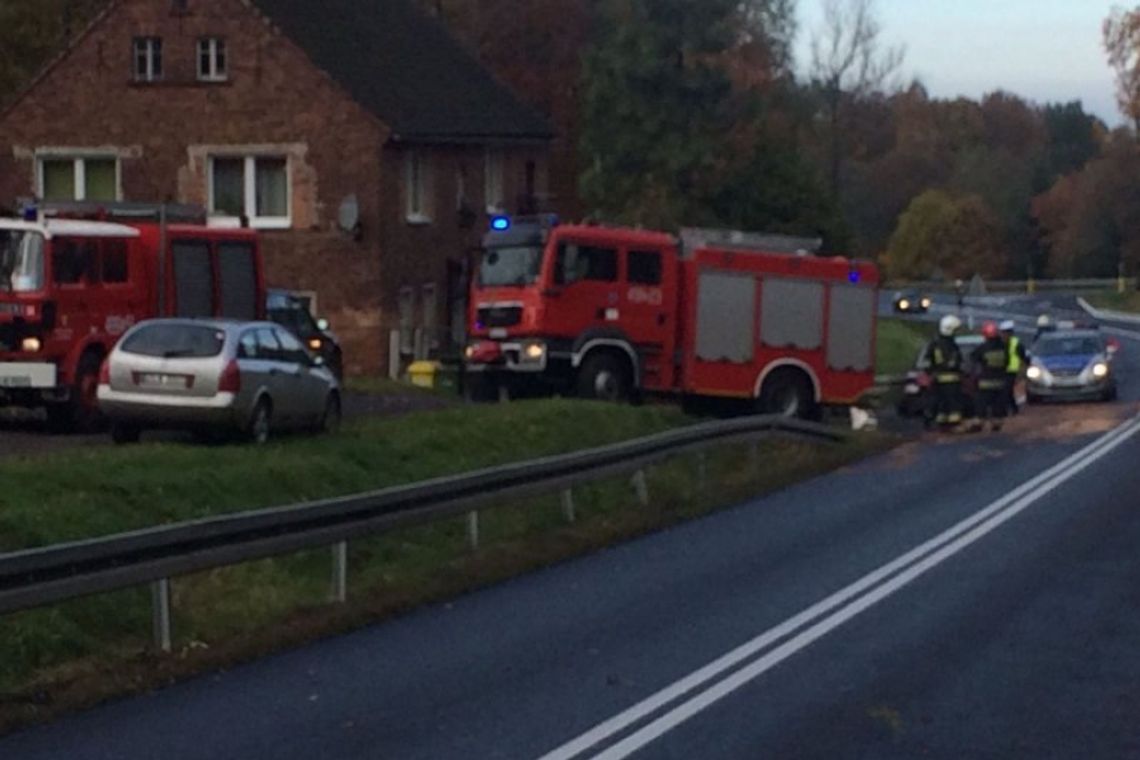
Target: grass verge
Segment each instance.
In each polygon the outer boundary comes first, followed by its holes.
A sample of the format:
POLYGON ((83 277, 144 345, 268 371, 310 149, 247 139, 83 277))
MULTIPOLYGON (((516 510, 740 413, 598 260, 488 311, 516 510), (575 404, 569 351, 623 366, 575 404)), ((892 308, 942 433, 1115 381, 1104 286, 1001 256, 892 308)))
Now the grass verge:
MULTIPOLYGON (((840 466, 892 445, 888 436, 862 436, 837 446, 770 439, 760 444, 754 458, 749 447, 722 448, 707 455, 705 484, 698 483, 696 457, 673 459, 647 471, 651 505, 638 506, 626 479, 604 480, 575 491, 576 522, 566 523, 557 494, 527 500, 482 513, 480 551, 467 550, 462 518, 355 542, 350 547, 350 599, 347 605, 328 605, 330 558, 328 550, 306 552, 204 572, 173 580, 175 655, 158 656, 149 648, 149 596, 144 588, 87 598, 0 619, 0 732, 124 694, 155 688, 179 679, 362 626, 425 603, 441 600, 732 504, 840 466)), ((145 446, 0 464, 0 478, 21 485, 4 496, 0 537, 9 548, 122 530, 147 524, 370 488, 644 435, 689 421, 670 407, 620 408, 560 400, 437 412, 364 425, 329 440, 281 442, 264 450, 235 447, 145 446), (23 481, 50 465, 54 482, 50 488, 23 481)))
POLYGON ((1094 293, 1082 295, 1088 303, 1096 308, 1128 312, 1140 313, 1140 291, 1128 291, 1124 293, 1119 293, 1115 291, 1103 291, 1094 293))
POLYGON ((876 368, 876 373, 882 375, 896 375, 903 374, 913 366, 918 351, 930 338, 930 328, 926 325, 895 319, 886 318, 878 320, 876 368))

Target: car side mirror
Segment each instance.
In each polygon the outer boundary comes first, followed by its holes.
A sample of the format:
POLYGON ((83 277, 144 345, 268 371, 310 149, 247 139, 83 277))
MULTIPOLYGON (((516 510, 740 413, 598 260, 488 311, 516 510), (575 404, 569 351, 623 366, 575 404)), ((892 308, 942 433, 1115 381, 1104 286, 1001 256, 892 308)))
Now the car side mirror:
POLYGON ((323 331, 327 331, 330 327, 328 320, 324 318, 321 318, 317 320, 316 324, 319 330, 323 331))

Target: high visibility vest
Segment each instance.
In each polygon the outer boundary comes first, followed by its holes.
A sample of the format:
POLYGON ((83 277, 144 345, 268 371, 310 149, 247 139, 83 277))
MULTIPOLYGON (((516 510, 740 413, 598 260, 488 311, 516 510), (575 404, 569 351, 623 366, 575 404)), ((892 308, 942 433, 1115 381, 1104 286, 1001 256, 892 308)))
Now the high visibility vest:
POLYGON ((1020 372, 1022 362, 1018 351, 1019 345, 1019 338, 1015 336, 1011 336, 1009 340, 1007 349, 1008 357, 1007 372, 1012 374, 1020 372))

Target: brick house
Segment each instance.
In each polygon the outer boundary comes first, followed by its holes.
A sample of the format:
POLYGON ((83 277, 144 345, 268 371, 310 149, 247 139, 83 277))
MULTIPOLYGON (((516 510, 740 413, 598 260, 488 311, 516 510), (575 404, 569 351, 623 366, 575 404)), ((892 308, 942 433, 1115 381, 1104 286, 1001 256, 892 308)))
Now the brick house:
POLYGON ((438 348, 462 334, 464 263, 491 213, 525 211, 546 193, 550 134, 549 124, 490 75, 431 18, 407 0, 111 0, 105 12, 17 98, 0 113, 0 206, 25 198, 156 201, 165 200, 204 205, 217 223, 247 223, 262 231, 269 285, 306 293, 342 339, 348 372, 379 372, 387 368, 390 331, 400 328, 400 351, 405 360, 417 348, 438 348))

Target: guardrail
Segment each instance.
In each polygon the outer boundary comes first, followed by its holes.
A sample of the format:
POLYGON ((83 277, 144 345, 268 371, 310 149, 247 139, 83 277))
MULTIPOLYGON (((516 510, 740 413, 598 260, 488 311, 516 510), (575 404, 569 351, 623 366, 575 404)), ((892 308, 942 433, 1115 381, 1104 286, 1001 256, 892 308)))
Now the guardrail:
MULTIPOLYGON (((1055 291, 1060 290, 1083 291, 1114 290, 1126 289, 1135 290, 1138 286, 1138 278, 1112 278, 1005 280, 989 280, 982 283, 986 293, 1030 293, 1040 291, 1055 291)), ((954 293, 956 290, 954 281, 898 281, 885 283, 881 286, 883 291, 910 289, 915 289, 936 292, 954 293)), ((978 295, 970 292, 966 295, 978 295)), ((967 280, 966 287, 971 284, 967 280)))
MULTIPOLYGON (((320 547, 332 547, 332 601, 345 602, 347 594, 347 541, 467 513, 468 544, 478 547, 478 510, 510 499, 562 490, 562 510, 568 522, 574 520, 573 487, 604 477, 633 472, 632 485, 639 501, 646 505, 650 497, 643 468, 675 455, 730 443, 753 442, 773 434, 834 442, 845 440, 846 432, 830 427, 774 416, 758 416, 699 424, 617 444, 346 497, 228 515, 0 555, 0 616, 83 596, 151 583, 155 644, 165 652, 171 649, 170 577, 320 547)), ((753 467, 760 467, 758 448, 752 445, 753 467)))

